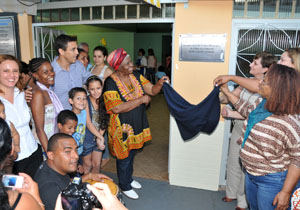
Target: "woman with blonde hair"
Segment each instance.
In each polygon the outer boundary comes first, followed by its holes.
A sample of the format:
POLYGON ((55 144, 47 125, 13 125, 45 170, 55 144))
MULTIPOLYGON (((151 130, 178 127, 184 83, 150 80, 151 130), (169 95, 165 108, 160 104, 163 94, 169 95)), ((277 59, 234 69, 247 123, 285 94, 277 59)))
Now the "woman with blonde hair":
POLYGON ((278 64, 286 65, 287 66, 296 69, 298 71, 300 71, 300 48, 298 47, 294 48, 289 48, 284 51, 281 56, 279 62, 278 60, 278 64))

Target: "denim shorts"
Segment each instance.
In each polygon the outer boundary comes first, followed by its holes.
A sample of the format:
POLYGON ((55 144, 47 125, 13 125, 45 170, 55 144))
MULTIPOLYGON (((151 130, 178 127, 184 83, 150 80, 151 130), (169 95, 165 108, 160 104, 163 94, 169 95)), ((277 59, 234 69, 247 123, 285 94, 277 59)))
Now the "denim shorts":
POLYGON ((101 152, 103 152, 102 157, 102 159, 105 159, 109 157, 109 151, 107 141, 107 136, 106 132, 104 136, 105 140, 105 149, 103 150, 98 149, 96 141, 94 139, 94 135, 88 132, 87 131, 85 139, 83 143, 83 151, 82 156, 86 156, 90 154, 94 151, 101 152))
POLYGON ((83 151, 82 156, 86 156, 90 154, 94 151, 102 152, 102 150, 98 149, 96 142, 94 139, 94 135, 87 130, 84 142, 83 143, 83 151))

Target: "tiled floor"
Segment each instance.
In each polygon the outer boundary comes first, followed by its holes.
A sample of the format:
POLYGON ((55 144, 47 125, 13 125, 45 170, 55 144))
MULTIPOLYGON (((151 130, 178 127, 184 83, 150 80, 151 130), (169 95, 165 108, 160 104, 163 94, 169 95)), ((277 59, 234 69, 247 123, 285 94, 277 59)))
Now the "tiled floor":
MULTIPOLYGON (((161 94, 152 98, 151 105, 147 112, 153 139, 151 143, 145 146, 143 151, 136 155, 134 167, 134 176, 140 178, 134 178, 142 184, 143 188, 137 191, 140 197, 138 200, 133 200, 128 198, 123 195, 123 199, 127 207, 131 210, 169 210, 174 209, 197 210, 226 210, 235 209, 236 201, 229 203, 222 202, 221 199, 225 195, 225 191, 220 191, 216 192, 204 190, 174 186, 169 185, 168 180, 168 159, 169 137, 169 112, 163 95, 161 94)), ((115 160, 111 158, 110 162, 104 167, 103 171, 110 172, 106 174, 114 179, 115 183, 118 183, 116 172, 115 160)))
MULTIPOLYGON (((123 200, 127 208, 131 210, 173 210, 177 209, 190 210, 234 210, 236 205, 236 201, 228 203, 223 202, 221 198, 225 196, 225 191, 218 191, 216 192, 212 191, 181 187, 169 185, 169 183, 164 181, 160 181, 148 179, 138 178, 135 177, 135 179, 141 183, 143 189, 136 190, 140 197, 138 200, 134 200, 130 199, 123 195, 123 200)), ((108 173, 107 175, 117 181, 116 174, 108 173)))
MULTIPOLYGON (((152 98, 151 105, 149 109, 147 110, 147 114, 151 130, 152 136, 152 141, 144 147, 143 151, 137 154, 135 158, 134 169, 134 176, 144 178, 164 181, 168 181, 168 160, 169 138, 169 120, 170 114, 163 94, 160 94, 152 98)), ((116 173, 116 165, 115 160, 112 156, 110 162, 101 170, 109 172, 116 173)))

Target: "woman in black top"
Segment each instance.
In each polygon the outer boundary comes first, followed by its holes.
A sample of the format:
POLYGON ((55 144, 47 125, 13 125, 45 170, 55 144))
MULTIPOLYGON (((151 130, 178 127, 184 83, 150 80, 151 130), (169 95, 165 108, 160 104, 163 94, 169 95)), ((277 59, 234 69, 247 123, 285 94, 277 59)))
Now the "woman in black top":
MULTIPOLYGON (((18 174, 24 177, 24 182, 22 188, 15 190, 10 189, 3 186, 2 181, 0 181, 0 210, 16 209, 17 210, 27 209, 36 210, 44 210, 44 206, 40 198, 37 184, 31 179, 31 177, 23 173, 18 174)), ((5 161, 12 150, 12 141, 11 134, 10 130, 6 121, 0 118, 0 180, 2 180, 3 174, 2 169, 4 165, 5 161)))

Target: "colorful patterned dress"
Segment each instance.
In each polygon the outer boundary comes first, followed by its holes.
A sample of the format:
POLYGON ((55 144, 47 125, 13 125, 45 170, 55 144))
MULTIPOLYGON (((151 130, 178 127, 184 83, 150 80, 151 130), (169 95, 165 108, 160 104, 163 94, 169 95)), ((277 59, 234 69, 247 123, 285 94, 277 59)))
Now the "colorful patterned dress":
POLYGON ((110 115, 109 126, 108 125, 109 146, 110 152, 119 159, 123 159, 128 157, 129 151, 133 149, 139 149, 143 147, 144 143, 151 140, 152 138, 146 114, 146 108, 145 103, 139 106, 130 111, 124 113, 116 114, 112 113, 112 109, 117 106, 128 101, 133 100, 142 96, 145 94, 143 86, 150 82, 138 73, 134 71, 133 73, 129 75, 131 82, 131 86, 127 87, 119 78, 119 77, 114 74, 107 78, 105 82, 104 89, 104 99, 105 105, 107 110, 110 115))

